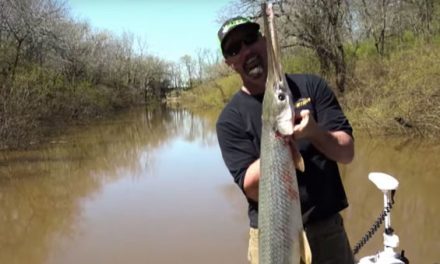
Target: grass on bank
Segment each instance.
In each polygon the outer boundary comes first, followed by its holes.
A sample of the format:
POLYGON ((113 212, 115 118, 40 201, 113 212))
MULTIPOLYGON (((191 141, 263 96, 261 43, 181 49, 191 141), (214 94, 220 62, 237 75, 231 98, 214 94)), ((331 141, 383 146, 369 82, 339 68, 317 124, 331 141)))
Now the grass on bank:
POLYGON ((366 131, 371 134, 402 135, 427 137, 436 138, 440 131, 440 37, 428 43, 414 41, 411 46, 403 48, 391 53, 387 58, 381 58, 375 55, 360 59, 356 66, 352 83, 343 99, 347 114, 355 128, 366 131))
POLYGON ((132 104, 136 98, 135 94, 131 95, 125 87, 118 89, 101 84, 95 85, 88 81, 80 80, 76 81, 68 80, 64 77, 46 68, 35 65, 28 65, 18 69, 14 79, 0 80, 0 148, 18 148, 28 146, 30 142, 41 140, 45 135, 49 134, 53 127, 61 126, 74 121, 97 117, 105 115, 132 104))
MULTIPOLYGON (((428 42, 416 39, 408 34, 404 39, 389 44, 393 51, 383 58, 376 54, 373 42, 362 43, 355 52, 348 50, 347 61, 349 68, 347 90, 344 95, 338 95, 345 112, 356 131, 364 131, 372 135, 393 135, 418 136, 436 138, 440 131, 440 37, 433 38, 428 42)), ((233 75, 205 83, 183 94, 181 99, 184 106, 194 109, 216 108, 220 110, 229 99, 242 85, 238 75, 233 75)), ((287 59, 283 62, 286 72, 298 72, 319 73, 318 61, 311 51, 302 51, 304 52, 283 55, 287 59)))
POLYGON ((181 96, 180 100, 182 104, 192 109, 198 109, 215 108, 220 109, 242 85, 240 77, 235 74, 233 74, 216 80, 212 80, 204 83, 190 90, 183 92, 181 96))
MULTIPOLYGON (((203 83, 200 85, 188 91, 183 92, 180 99, 183 104, 194 110, 212 108, 219 110, 225 105, 235 92, 239 90, 242 85, 240 77, 236 74, 231 74, 231 75, 221 78, 203 83)), ((319 73, 319 65, 317 60, 309 50, 303 50, 300 54, 293 56, 292 54, 286 56, 283 63, 286 72, 299 72, 301 69, 305 72, 319 73)))

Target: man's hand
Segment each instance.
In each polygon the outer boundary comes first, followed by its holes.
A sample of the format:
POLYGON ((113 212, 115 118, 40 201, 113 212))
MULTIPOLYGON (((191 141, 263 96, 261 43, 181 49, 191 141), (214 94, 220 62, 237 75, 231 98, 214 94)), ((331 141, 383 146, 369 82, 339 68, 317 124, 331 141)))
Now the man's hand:
MULTIPOLYGON (((344 131, 326 131, 320 128, 311 114, 309 110, 301 110, 300 115, 301 120, 298 125, 294 126, 294 132, 292 136, 283 137, 287 145, 289 143, 293 153, 294 158, 296 161, 296 153, 299 157, 298 149, 297 151, 294 140, 301 139, 308 139, 314 146, 318 150, 329 158, 338 162, 347 164, 351 162, 354 156, 354 145, 352 137, 344 131)), ((244 182, 244 190, 248 198, 255 201, 258 201, 258 190, 260 174, 260 160, 258 159, 249 166, 246 172, 244 182)))
POLYGON ((293 138, 296 140, 301 139, 308 139, 314 146, 317 149, 328 158, 338 162, 346 164, 352 162, 354 155, 354 145, 352 137, 344 131, 327 131, 320 128, 311 114, 309 110, 301 110, 300 115, 301 120, 298 125, 294 126, 293 138))
POLYGON ((311 140, 314 137, 318 135, 319 129, 313 117, 310 113, 310 110, 301 110, 299 119, 301 120, 299 124, 294 126, 293 138, 298 139, 307 139, 311 140))

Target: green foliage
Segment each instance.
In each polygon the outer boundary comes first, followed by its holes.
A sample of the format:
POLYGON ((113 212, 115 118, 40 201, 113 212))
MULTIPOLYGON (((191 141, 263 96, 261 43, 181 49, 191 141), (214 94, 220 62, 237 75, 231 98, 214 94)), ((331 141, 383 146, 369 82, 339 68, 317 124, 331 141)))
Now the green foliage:
POLYGON ((440 46, 428 43, 421 44, 418 40, 412 47, 401 50, 396 50, 390 54, 388 58, 379 59, 372 57, 359 61, 356 70, 356 83, 345 96, 344 100, 352 122, 355 127, 368 130, 372 134, 404 134, 415 136, 435 137, 440 131, 440 88, 438 84, 440 80, 440 66, 439 62, 440 46))
MULTIPOLYGON (((339 97, 345 111, 356 131, 366 131, 370 134, 385 134, 434 137, 440 133, 440 74, 440 56, 440 36, 434 36, 428 42, 416 37, 408 31, 401 40, 392 40, 395 44, 390 46, 389 54, 385 57, 379 57, 372 40, 360 43, 357 47, 350 45, 345 46, 346 54, 350 67, 350 77, 347 92, 339 97)), ((182 99, 183 104, 191 108, 210 107, 221 109, 226 101, 240 88, 241 82, 238 75, 232 75, 228 77, 205 83, 185 93, 182 99)), ((304 50, 300 53, 297 49, 294 53, 285 54, 283 64, 286 72, 319 72, 319 64, 317 59, 311 51, 304 50)))
MULTIPOLYGON (((194 109, 199 108, 213 108, 221 109, 228 100, 239 90, 242 85, 240 77, 236 74, 233 74, 228 76, 217 79, 213 81, 206 82, 190 90, 183 93, 180 100, 184 105, 194 109)), ((283 66, 286 72, 293 73, 319 73, 319 63, 316 57, 310 50, 299 48, 291 51, 292 53, 286 54, 285 58, 283 61, 283 66)))
POLYGON ((414 33, 410 31, 408 31, 408 30, 404 32, 402 36, 402 41, 406 43, 414 43, 416 41, 416 37, 414 33))
POLYGON ((320 65, 318 60, 314 53, 310 49, 300 48, 296 48, 285 52, 286 55, 283 60, 283 65, 285 72, 292 73, 320 73, 320 65))
MULTIPOLYGON (((182 93, 181 101, 194 107, 221 108, 242 85, 239 76, 230 73, 230 69, 220 62, 219 54, 198 53, 198 62, 189 61, 184 65, 173 64, 146 53, 143 48, 135 52, 133 35, 129 33, 117 38, 106 32, 94 31, 88 23, 76 21, 67 16, 62 2, 47 5, 45 0, 28 5, 23 2, 6 1, 1 10, 0 36, 0 148, 20 143, 26 145, 34 135, 44 133, 44 126, 101 116, 136 103, 143 103, 150 98, 160 101, 168 88, 186 88, 188 79, 199 85, 182 93), (212 66, 198 68, 208 61, 212 61, 212 66)), ((417 127, 431 134, 438 130, 438 81, 440 45, 439 19, 440 7, 436 0, 429 29, 425 25, 423 19, 413 19, 420 10, 410 9, 418 6, 411 2, 406 9, 392 9, 403 19, 387 24, 383 58, 379 56, 373 39, 360 39, 358 43, 350 44, 346 42, 351 36, 340 35, 341 41, 334 42, 325 21, 319 18, 329 10, 326 5, 312 6, 299 5, 302 15, 314 18, 302 27, 315 41, 300 38, 299 42, 314 48, 295 47, 283 52, 283 63, 285 71, 291 73, 318 73, 325 70, 330 83, 340 80, 342 75, 330 76, 336 69, 334 61, 339 61, 341 53, 333 51, 344 42, 345 63, 347 71, 346 92, 341 100, 349 110, 348 114, 359 117, 352 122, 363 127, 370 126, 391 131, 396 127, 395 117, 403 117, 417 123, 417 127), (319 59, 312 49, 322 48, 323 53, 319 59), (322 61, 329 69, 321 69, 322 61)), ((369 31, 361 24, 356 24, 357 36, 377 36, 378 30, 369 31)), ((374 15, 371 22, 374 30, 381 23, 374 15)), ((343 28, 334 28, 335 32, 350 32, 343 28)))
POLYGON ((439 46, 440 44, 440 34, 433 36, 432 39, 432 44, 435 45, 439 46))
MULTIPOLYGON (((2 111, 0 115, 0 148, 5 146, 26 145, 36 135, 44 133, 44 127, 108 114, 117 109, 129 107, 136 103, 145 103, 145 99, 150 95, 163 96, 162 92, 170 86, 170 65, 163 60, 147 54, 142 49, 136 53, 134 49, 134 36, 130 33, 117 37, 105 32, 93 30, 87 22, 74 21, 65 10, 65 2, 44 0, 42 1, 5 1, 0 10, 0 93, 0 104, 2 111)), ((182 85, 176 81, 175 86, 182 85)))
POLYGON ((192 108, 200 108, 215 107, 220 109, 231 97, 234 93, 238 91, 242 85, 241 80, 238 75, 234 74, 229 76, 221 78, 220 79, 204 83, 188 91, 183 93, 181 100, 184 104, 192 108))
POLYGON ((364 59, 366 58, 378 56, 378 54, 374 44, 374 41, 371 39, 359 43, 357 47, 353 45, 348 45, 346 46, 347 50, 346 54, 355 54, 356 57, 360 59, 364 59))
POLYGON ((19 147, 26 144, 34 138, 47 133, 51 126, 58 125, 74 120, 100 116, 132 103, 136 100, 136 95, 126 90, 102 85, 94 85, 89 81, 83 80, 75 82, 69 81, 62 75, 48 68, 44 68, 37 65, 28 65, 18 69, 14 80, 8 80, 2 84, 3 89, 0 94, 0 104, 4 108, 0 120, 0 136, 2 143, 1 147, 19 147))

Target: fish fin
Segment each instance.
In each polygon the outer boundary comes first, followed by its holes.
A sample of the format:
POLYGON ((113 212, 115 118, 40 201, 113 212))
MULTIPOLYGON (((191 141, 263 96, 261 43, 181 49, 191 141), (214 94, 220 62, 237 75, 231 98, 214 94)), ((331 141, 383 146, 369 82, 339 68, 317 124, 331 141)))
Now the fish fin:
POLYGON ((295 144, 292 140, 290 143, 291 147, 290 147, 294 164, 296 169, 297 169, 302 172, 306 171, 305 170, 304 160, 303 159, 300 153, 294 144, 295 144))
POLYGON ((311 264, 312 262, 312 255, 310 247, 306 234, 304 230, 303 229, 299 235, 300 237, 299 242, 300 240, 301 263, 307 264, 311 264))
POLYGON ((306 211, 306 212, 302 214, 302 219, 303 223, 304 223, 308 222, 308 220, 311 214, 314 210, 316 207, 317 206, 312 206, 311 208, 306 211))

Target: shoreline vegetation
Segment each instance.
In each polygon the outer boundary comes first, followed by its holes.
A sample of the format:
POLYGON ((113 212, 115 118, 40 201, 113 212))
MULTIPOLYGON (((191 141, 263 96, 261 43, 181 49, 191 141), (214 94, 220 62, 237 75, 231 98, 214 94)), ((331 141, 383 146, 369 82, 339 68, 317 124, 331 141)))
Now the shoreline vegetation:
MULTIPOLYGON (((219 111, 241 85, 240 78, 225 66, 219 51, 200 50, 194 57, 185 54, 178 62, 169 62, 148 53, 146 44, 129 32, 116 36, 106 31, 95 30, 87 22, 74 19, 65 2, 48 0, 22 0, 10 1, 0 0, 0 150, 27 148, 50 139, 56 133, 62 133, 63 128, 71 124, 88 122, 113 115, 134 106, 155 104, 162 102, 174 103, 197 112, 219 111)), ((327 1, 287 3, 278 18, 285 71, 289 73, 313 73, 324 77, 334 90, 355 130, 374 135, 414 137, 438 140, 440 126, 440 3, 434 0, 372 1, 353 0, 349 7, 344 0, 328 6, 327 1)), ((253 6, 256 1, 244 0, 234 10, 241 15, 245 13, 241 8, 253 6)))
MULTIPOLYGON (((440 36, 428 42, 424 41, 415 41, 411 43, 406 43, 406 47, 393 52, 385 58, 375 55, 359 54, 355 65, 347 80, 346 92, 340 94, 335 87, 335 76, 324 76, 336 94, 355 131, 359 131, 372 136, 394 136, 412 138, 424 138, 432 140, 439 140, 440 130, 440 36)), ((196 112, 208 108, 216 108, 219 112, 224 104, 242 86, 238 75, 231 75, 204 84, 182 94, 180 101, 182 105, 188 106, 196 112)), ((320 74, 318 69, 308 68, 309 72, 300 71, 302 65, 290 66, 295 63, 295 57, 284 63, 285 68, 287 73, 305 73, 320 74)), ((312 62, 314 58, 306 59, 307 53, 303 53, 301 60, 312 62)))

